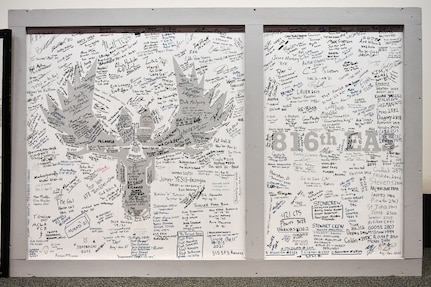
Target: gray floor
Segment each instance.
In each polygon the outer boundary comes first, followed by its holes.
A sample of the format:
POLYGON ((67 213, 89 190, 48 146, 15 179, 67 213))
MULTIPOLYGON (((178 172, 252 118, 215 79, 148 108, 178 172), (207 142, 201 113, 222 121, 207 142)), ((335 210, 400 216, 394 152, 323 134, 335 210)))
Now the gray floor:
POLYGON ((244 278, 34 278, 0 278, 0 286, 18 286, 22 287, 41 286, 68 286, 72 287, 81 286, 98 286, 103 287, 116 286, 152 286, 156 287, 199 286, 251 286, 262 287, 283 286, 296 287, 294 286, 321 287, 335 287, 339 286, 346 287, 356 286, 365 287, 380 287, 384 286, 393 287, 431 287, 431 248, 424 249, 423 268, 423 277, 368 277, 346 278, 244 278))

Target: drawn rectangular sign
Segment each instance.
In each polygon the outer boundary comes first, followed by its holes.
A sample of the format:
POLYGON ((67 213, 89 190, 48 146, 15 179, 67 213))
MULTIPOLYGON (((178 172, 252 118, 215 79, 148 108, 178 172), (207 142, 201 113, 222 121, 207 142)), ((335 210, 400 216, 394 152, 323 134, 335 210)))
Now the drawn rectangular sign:
POLYGON ((335 258, 339 257, 360 258, 402 257, 403 167, 403 33, 401 27, 310 27, 268 27, 264 36, 265 70, 266 169, 266 257, 301 258, 335 258))
POLYGON ((79 33, 53 31, 46 33, 31 32, 27 37, 28 60, 27 71, 27 129, 29 221, 28 259, 112 259, 127 258, 140 259, 245 258, 244 246, 245 238, 243 140, 244 108, 244 36, 242 27, 182 27, 144 27, 136 31, 101 29, 97 33, 84 30, 79 33))

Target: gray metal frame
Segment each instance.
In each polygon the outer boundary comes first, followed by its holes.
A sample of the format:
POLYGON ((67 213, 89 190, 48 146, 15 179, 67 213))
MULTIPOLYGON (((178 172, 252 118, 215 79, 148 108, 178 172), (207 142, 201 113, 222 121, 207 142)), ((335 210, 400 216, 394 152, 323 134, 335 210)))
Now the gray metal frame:
POLYGON ((417 8, 225 8, 204 9, 170 8, 166 9, 96 9, 74 10, 22 10, 9 12, 9 26, 13 31, 14 54, 13 59, 12 112, 12 195, 10 276, 177 276, 181 277, 224 276, 242 277, 247 276, 389 276, 422 275, 422 103, 421 10, 417 8), (142 26, 146 25, 245 25, 246 43, 246 129, 245 133, 246 149, 246 190, 247 228, 246 260, 121 260, 109 261, 91 260, 57 261, 26 260, 27 236, 26 152, 26 119, 25 115, 26 99, 26 27, 116 26, 142 26), (402 259, 317 260, 264 260, 264 196, 263 191, 264 183, 263 50, 263 25, 402 25, 404 29, 404 151, 404 243, 402 259))

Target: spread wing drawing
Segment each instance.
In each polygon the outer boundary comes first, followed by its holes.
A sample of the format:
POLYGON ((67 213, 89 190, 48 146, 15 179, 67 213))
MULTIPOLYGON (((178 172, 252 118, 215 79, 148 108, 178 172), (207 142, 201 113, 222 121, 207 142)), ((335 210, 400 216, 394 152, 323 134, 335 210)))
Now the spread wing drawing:
POLYGON ((122 109, 116 125, 119 137, 107 133, 100 122, 95 116, 92 109, 96 74, 97 60, 84 77, 80 78, 79 69, 75 68, 74 83, 68 82, 67 91, 67 96, 58 93, 59 104, 50 97, 47 97, 48 110, 42 109, 49 125, 59 131, 57 135, 64 144, 72 146, 85 147, 93 144, 99 147, 109 145, 120 147, 125 147, 136 141, 147 147, 187 147, 202 144, 208 142, 225 122, 234 107, 231 101, 225 105, 227 93, 217 93, 214 88, 204 93, 204 76, 199 81, 194 67, 190 77, 186 76, 176 61, 174 59, 174 68, 176 76, 178 97, 177 109, 162 133, 154 137, 154 124, 148 109, 143 111, 139 122, 135 126, 129 112, 126 108, 122 109))
POLYGON ((93 112, 93 101, 96 73, 96 61, 81 80, 78 67, 75 70, 73 83, 68 82, 67 97, 59 93, 58 102, 47 96, 48 110, 41 108, 49 124, 58 131, 57 136, 65 145, 82 148, 74 154, 84 154, 90 152, 106 154, 117 159, 117 179, 121 184, 120 188, 123 196, 123 206, 126 215, 138 221, 148 219, 150 215, 151 204, 150 197, 150 186, 154 179, 155 169, 155 158, 160 155, 180 150, 185 153, 192 154, 201 152, 198 146, 208 142, 225 122, 233 107, 232 101, 225 108, 226 94, 217 94, 214 89, 204 93, 204 81, 203 76, 199 82, 194 68, 190 77, 186 76, 174 59, 178 96, 178 104, 168 124, 155 136, 155 124, 148 109, 143 109, 140 113, 139 123, 134 123, 129 111, 123 107, 120 112, 116 123, 117 135, 105 131, 102 124, 95 116, 93 112))
POLYGON ((93 100, 96 74, 97 62, 95 62, 85 76, 81 79, 78 66, 75 68, 73 84, 68 80, 67 87, 67 97, 58 92, 58 103, 48 95, 47 100, 48 109, 42 109, 43 112, 50 126, 54 128, 58 131, 57 136, 64 144, 77 147, 86 147, 91 144, 103 139, 102 143, 111 143, 117 145, 121 145, 121 141, 113 136, 107 133, 100 122, 95 116, 93 110, 93 100))
POLYGON ((153 143, 160 146, 171 147, 184 147, 202 144, 208 142, 225 122, 232 110, 233 105, 229 102, 225 108, 226 97, 227 93, 216 95, 216 90, 212 89, 205 93, 204 90, 204 76, 199 80, 194 67, 189 78, 186 76, 174 58, 174 67, 176 76, 178 96, 178 107, 175 115, 170 123, 170 127, 163 134, 158 137, 153 139, 153 143))

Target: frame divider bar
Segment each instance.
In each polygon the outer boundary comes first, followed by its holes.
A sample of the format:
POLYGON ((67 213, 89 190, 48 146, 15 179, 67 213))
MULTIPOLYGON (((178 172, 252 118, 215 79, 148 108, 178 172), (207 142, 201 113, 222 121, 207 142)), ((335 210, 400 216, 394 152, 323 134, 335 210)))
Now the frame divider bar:
POLYGON ((11 112, 11 202, 11 220, 10 259, 27 259, 27 234, 28 230, 27 223, 27 189, 26 185, 27 179, 26 175, 27 165, 26 130, 26 118, 25 114, 26 100, 26 74, 25 69, 27 61, 26 50, 26 36, 25 27, 10 27, 13 29, 12 44, 14 48, 12 57, 12 61, 11 112))
POLYGON ((403 192, 403 252, 403 258, 408 259, 421 258, 423 250, 422 236, 422 213, 423 209, 422 204, 422 139, 422 107, 422 86, 414 83, 422 83, 422 64, 421 25, 404 25, 404 53, 403 90, 404 98, 403 125, 404 138, 403 143, 404 159, 403 192))
POLYGON ((263 25, 246 25, 245 30, 245 60, 245 75, 246 79, 245 98, 245 145, 247 153, 245 162, 246 166, 246 182, 245 186, 246 198, 246 255, 247 259, 263 259, 264 255, 264 153, 264 119, 263 112, 264 110, 263 87, 263 25))

